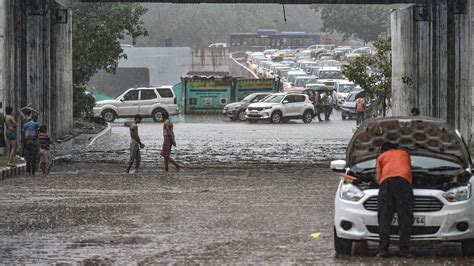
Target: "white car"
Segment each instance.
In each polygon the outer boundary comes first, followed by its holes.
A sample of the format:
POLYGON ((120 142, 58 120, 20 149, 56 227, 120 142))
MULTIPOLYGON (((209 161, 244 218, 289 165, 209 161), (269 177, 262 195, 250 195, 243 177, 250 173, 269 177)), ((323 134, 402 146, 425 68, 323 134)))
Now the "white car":
POLYGON ((333 94, 334 104, 334 108, 338 108, 342 107, 346 99, 350 92, 355 91, 362 90, 361 87, 347 80, 337 80, 335 84, 335 89, 333 94))
POLYGON ((268 120, 272 123, 288 122, 291 119, 302 119, 304 123, 311 123, 314 117, 314 107, 307 95, 294 93, 277 93, 268 96, 260 102, 251 104, 247 107, 246 114, 247 121, 252 122, 256 122, 259 120, 268 120))
POLYGON ((339 67, 335 67, 334 66, 330 67, 323 67, 319 69, 318 77, 318 81, 316 82, 324 84, 332 89, 334 88, 336 82, 340 80, 345 80, 345 77, 344 77, 342 72, 339 67))
POLYGON ((117 118, 134 117, 137 113, 145 117, 152 117, 154 121, 159 122, 163 120, 162 116, 165 112, 170 115, 175 115, 179 113, 177 106, 177 99, 171 86, 163 86, 159 87, 130 88, 115 99, 109 100, 98 101, 93 109, 94 115, 103 117, 106 122, 112 122, 117 118))
MULTIPOLYGON (((472 175, 471 158, 466 145, 458 131, 451 128, 445 121, 422 117, 389 117, 385 118, 366 120, 356 131, 347 147, 346 156, 346 161, 331 161, 331 169, 356 177, 354 181, 341 180, 335 196, 334 237, 335 249, 337 253, 350 254, 353 241, 379 241, 377 214, 378 185, 375 181, 376 177, 375 170, 376 159, 381 143, 389 141, 398 145, 408 150, 411 156, 413 179, 414 207, 414 221, 411 237, 411 242, 446 241, 462 242, 462 255, 469 256, 474 256, 474 201, 471 195, 474 182, 472 175)), ((398 240, 398 224, 395 216, 392 223, 391 234, 391 240, 398 240)))

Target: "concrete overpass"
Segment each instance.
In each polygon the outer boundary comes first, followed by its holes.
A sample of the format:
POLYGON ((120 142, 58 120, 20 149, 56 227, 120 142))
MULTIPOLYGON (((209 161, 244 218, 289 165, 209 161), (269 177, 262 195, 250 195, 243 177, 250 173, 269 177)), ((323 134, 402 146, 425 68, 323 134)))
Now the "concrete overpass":
MULTIPOLYGON (((471 53, 471 9, 473 0, 295 0, 232 0, 228 1, 208 0, 81 0, 85 2, 123 2, 214 3, 226 4, 241 3, 296 4, 413 4, 411 7, 392 11, 393 66, 393 113, 402 115, 408 113, 412 106, 419 106, 423 115, 445 119, 452 125, 460 129, 464 136, 470 140, 472 122, 471 75, 471 53)), ((54 3, 55 10, 62 5, 62 0, 37 0, 33 1, 11 0, 0 0, 0 57, 1 81, 0 94, 3 98, 3 102, 17 107, 34 100, 44 111, 49 113, 54 127, 63 120, 69 121, 71 114, 68 108, 72 107, 72 98, 69 72, 71 68, 70 55, 70 22, 63 25, 56 25, 54 15, 50 10, 41 16, 32 15, 32 6, 25 3, 54 3)), ((58 131, 64 132, 70 123, 58 131)))

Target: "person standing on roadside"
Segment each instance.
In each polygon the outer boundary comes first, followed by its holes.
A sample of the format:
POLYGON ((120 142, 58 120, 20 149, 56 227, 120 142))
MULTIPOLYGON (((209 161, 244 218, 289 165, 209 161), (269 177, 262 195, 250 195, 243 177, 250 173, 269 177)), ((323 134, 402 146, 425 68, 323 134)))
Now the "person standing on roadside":
POLYGON ((41 125, 39 129, 38 139, 39 147, 40 147, 39 151, 40 159, 39 163, 40 169, 41 169, 43 174, 49 174, 52 166, 52 158, 50 150, 50 146, 52 143, 48 134, 47 133, 47 128, 45 125, 41 125))
POLYGON ((169 170, 169 165, 170 161, 173 165, 175 165, 177 171, 179 172, 181 167, 179 166, 175 160, 170 157, 171 155, 172 146, 176 146, 175 137, 173 129, 173 124, 169 119, 169 114, 167 113, 163 113, 163 117, 164 121, 163 126, 163 135, 164 139, 161 154, 164 158, 164 162, 165 170, 167 173, 169 170))
POLYGON ((29 174, 35 175, 37 165, 36 164, 38 148, 38 131, 40 126, 37 122, 38 118, 36 114, 32 114, 30 121, 29 121, 23 125, 24 138, 23 145, 23 156, 26 162, 26 169, 29 174))
POLYGON ((138 124, 142 122, 142 117, 140 114, 136 114, 134 118, 134 122, 130 125, 130 135, 131 139, 130 146, 130 157, 127 168, 126 173, 130 173, 130 169, 135 161, 135 172, 137 172, 141 161, 141 158, 140 149, 143 149, 145 146, 141 141, 139 137, 138 130, 138 124))
POLYGON ((360 97, 356 99, 356 104, 357 120, 356 125, 358 126, 363 122, 365 113, 365 101, 363 97, 360 97))
POLYGON ((387 258, 390 239, 390 229, 394 215, 396 212, 399 226, 399 255, 402 257, 413 257, 409 252, 409 243, 413 221, 413 196, 411 162, 410 154, 406 150, 400 149, 396 143, 384 142, 380 149, 380 154, 376 161, 376 166, 377 182, 379 183, 378 204, 379 242, 379 252, 376 257, 387 258))
POLYGON ((7 139, 8 145, 8 157, 7 166, 17 166, 13 163, 13 159, 14 157, 16 152, 17 138, 17 134, 16 132, 17 128, 17 124, 12 114, 13 113, 13 109, 10 105, 5 108, 6 117, 5 115, 6 134, 5 134, 7 139))

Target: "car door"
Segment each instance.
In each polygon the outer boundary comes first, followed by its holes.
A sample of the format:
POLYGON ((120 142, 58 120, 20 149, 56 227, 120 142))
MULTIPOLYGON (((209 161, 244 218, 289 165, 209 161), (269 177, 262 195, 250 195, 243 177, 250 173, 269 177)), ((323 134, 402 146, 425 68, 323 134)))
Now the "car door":
POLYGON ((118 116, 124 117, 129 116, 134 116, 134 115, 139 113, 139 90, 130 90, 120 99, 121 103, 118 108, 118 116))
POLYGON ((140 92, 140 106, 139 110, 141 115, 144 116, 150 116, 153 110, 152 109, 153 105, 157 102, 158 98, 156 91, 153 89, 141 89, 140 92))
POLYGON ((294 116, 295 114, 294 96, 295 95, 288 95, 284 98, 283 103, 284 108, 283 112, 283 116, 287 117, 288 116, 294 116))
POLYGON ((303 115, 303 113, 306 107, 305 103, 306 97, 305 95, 294 95, 294 101, 293 105, 294 109, 294 116, 299 116, 303 115))

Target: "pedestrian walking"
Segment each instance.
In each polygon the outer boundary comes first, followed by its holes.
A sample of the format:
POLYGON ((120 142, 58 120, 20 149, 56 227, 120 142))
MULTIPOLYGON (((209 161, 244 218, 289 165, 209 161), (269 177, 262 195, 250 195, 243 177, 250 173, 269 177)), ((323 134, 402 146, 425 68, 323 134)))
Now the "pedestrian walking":
POLYGON ((138 124, 142 122, 142 117, 140 114, 136 114, 133 122, 130 126, 130 135, 131 139, 130 146, 130 157, 127 168, 126 173, 130 173, 130 170, 134 162, 135 164, 135 172, 137 172, 141 161, 141 158, 140 149, 143 149, 145 146, 141 141, 139 137, 138 130, 138 124))
POLYGON ((324 93, 322 98, 325 121, 330 121, 330 116, 332 112, 332 107, 333 103, 332 102, 332 98, 330 94, 326 92, 327 93, 324 93))
POLYGON ((38 131, 40 126, 37 122, 38 116, 35 114, 33 114, 28 122, 22 126, 24 138, 22 150, 26 163, 26 169, 29 174, 35 175, 37 165, 36 163, 37 159, 38 147, 38 131))
POLYGON ((314 98, 314 106, 316 114, 317 117, 319 122, 320 122, 324 121, 321 119, 321 113, 323 108, 322 97, 321 99, 321 94, 320 92, 316 92, 314 98))
POLYGON ((377 256, 383 258, 388 257, 388 251, 390 239, 390 229, 395 212, 396 213, 398 222, 399 234, 399 248, 401 257, 413 257, 409 252, 409 242, 413 220, 413 197, 411 163, 410 155, 407 150, 401 149, 394 143, 387 142, 382 144, 376 163, 377 180, 379 184, 378 203, 379 243, 379 252, 377 256))
POLYGON ((41 125, 39 129, 38 139, 39 147, 39 158, 40 156, 39 165, 41 170, 43 174, 49 174, 52 166, 52 157, 50 149, 50 146, 52 143, 48 134, 47 133, 47 128, 45 125, 41 125))
POLYGON ((7 166, 17 166, 13 163, 13 159, 16 153, 17 145, 17 134, 16 132, 17 128, 17 124, 12 114, 13 113, 13 109, 10 105, 5 108, 6 117, 5 115, 6 134, 5 134, 7 139, 8 149, 8 154, 7 152, 8 157, 7 166))
POLYGON ((173 124, 169 119, 169 114, 167 113, 163 113, 163 117, 164 121, 163 126, 163 135, 164 139, 161 154, 162 157, 163 155, 164 161, 165 171, 168 172, 169 170, 169 165, 170 161, 173 165, 175 165, 177 171, 180 171, 180 167, 181 168, 175 160, 171 158, 171 154, 172 146, 176 147, 175 136, 173 128, 173 124))
POLYGON ((365 113, 365 101, 363 97, 360 97, 356 99, 356 106, 357 118, 356 125, 358 126, 363 122, 365 113))

